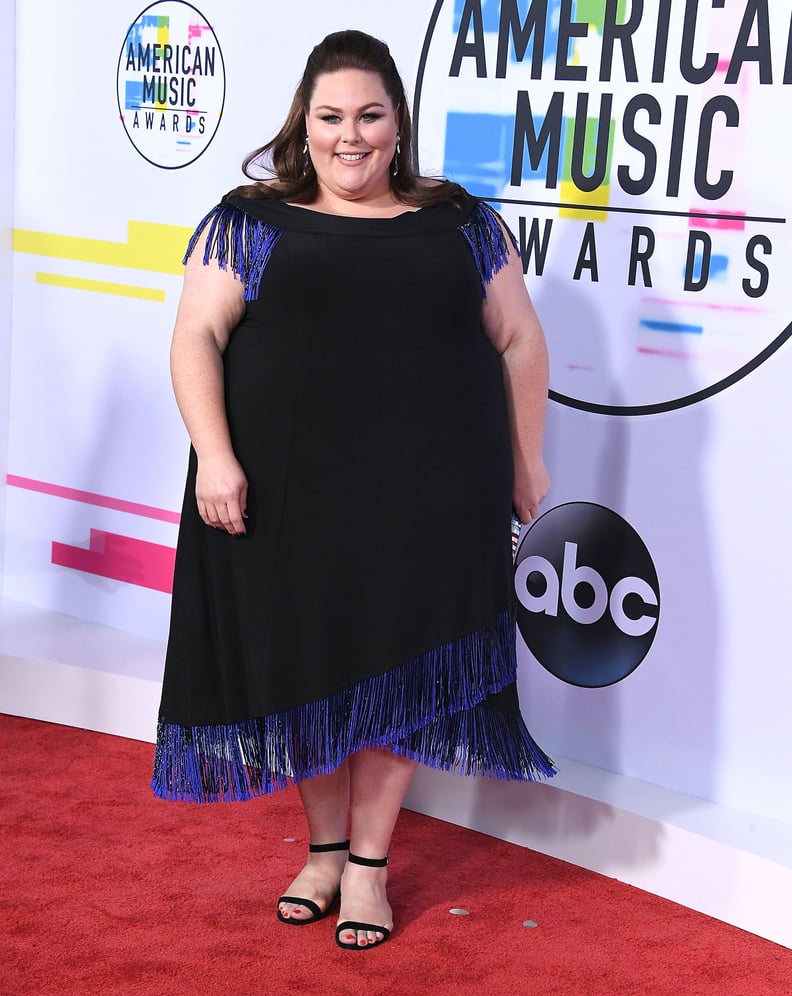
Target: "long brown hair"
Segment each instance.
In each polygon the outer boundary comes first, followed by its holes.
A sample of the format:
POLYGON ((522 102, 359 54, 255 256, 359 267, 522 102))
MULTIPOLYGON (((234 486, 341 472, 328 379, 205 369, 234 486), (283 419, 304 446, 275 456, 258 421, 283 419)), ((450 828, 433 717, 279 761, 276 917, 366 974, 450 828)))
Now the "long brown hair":
POLYGON ((414 207, 451 200, 462 192, 458 185, 446 180, 427 183, 417 171, 412 148, 412 124, 402 81, 388 47, 384 42, 360 31, 346 30, 328 35, 309 55, 302 78, 296 90, 285 122, 275 137, 246 157, 242 165, 242 172, 255 183, 236 188, 234 195, 256 198, 270 197, 300 203, 312 203, 317 199, 319 190, 316 172, 304 150, 306 140, 305 119, 319 75, 351 69, 377 73, 397 112, 400 147, 397 173, 390 175, 391 190, 400 202, 414 207))

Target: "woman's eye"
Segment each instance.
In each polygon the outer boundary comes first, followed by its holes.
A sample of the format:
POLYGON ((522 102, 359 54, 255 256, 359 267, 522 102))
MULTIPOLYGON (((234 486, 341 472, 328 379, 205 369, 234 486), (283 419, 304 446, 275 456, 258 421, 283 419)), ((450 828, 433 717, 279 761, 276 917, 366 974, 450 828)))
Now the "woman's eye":
MULTIPOLYGON (((379 120, 382 116, 380 113, 373 112, 366 112, 360 115, 360 120, 364 122, 369 123, 379 120)), ((341 121, 341 117, 336 114, 326 114, 321 117, 322 121, 328 124, 336 124, 341 121)))

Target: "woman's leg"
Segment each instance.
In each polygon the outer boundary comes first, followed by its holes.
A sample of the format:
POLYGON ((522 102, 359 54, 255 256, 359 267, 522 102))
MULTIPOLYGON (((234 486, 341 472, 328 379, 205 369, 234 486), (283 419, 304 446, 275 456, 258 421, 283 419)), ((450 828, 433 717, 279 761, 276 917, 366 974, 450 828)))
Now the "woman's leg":
MULTIPOLYGON (((364 750, 348 758, 351 814, 350 852, 365 858, 379 859, 387 855, 393 830, 405 795, 414 774, 416 763, 383 750, 364 750)), ((348 863, 342 875, 342 903, 339 923, 348 920, 392 927, 392 912, 386 896, 387 868, 376 868, 348 863)), ((357 944, 362 947, 383 938, 381 931, 342 930, 338 939, 345 944, 357 944)))
MULTIPOLYGON (((298 789, 307 818, 310 840, 313 845, 346 841, 349 812, 349 764, 345 762, 332 773, 299 782, 298 789)), ((341 875, 347 859, 347 850, 309 853, 306 865, 286 891, 286 895, 311 899, 323 911, 332 903, 338 891, 341 875)), ((292 903, 281 903, 279 908, 284 918, 298 920, 310 919, 314 914, 303 905, 292 903)))

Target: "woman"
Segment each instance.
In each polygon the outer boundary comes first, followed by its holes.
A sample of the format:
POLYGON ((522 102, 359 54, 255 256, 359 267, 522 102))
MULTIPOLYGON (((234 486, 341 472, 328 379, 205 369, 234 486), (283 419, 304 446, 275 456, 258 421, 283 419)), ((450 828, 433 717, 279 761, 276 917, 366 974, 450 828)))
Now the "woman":
POLYGON ((301 926, 322 918, 342 894, 336 941, 343 948, 371 949, 387 939, 394 923, 386 895, 387 853, 395 822, 416 764, 522 780, 553 774, 552 764, 527 734, 517 700, 510 533, 511 505, 525 522, 534 517, 549 485, 540 450, 547 386, 547 350, 526 291, 516 250, 497 216, 454 184, 420 178, 411 167, 411 124, 402 84, 386 45, 358 31, 330 34, 312 53, 285 124, 275 139, 245 160, 248 178, 263 160, 274 176, 234 190, 203 220, 190 244, 172 346, 173 387, 192 442, 174 583, 172 619, 159 726, 154 788, 160 797, 204 801, 245 798, 298 783, 311 840, 307 863, 278 902, 278 919, 301 926))

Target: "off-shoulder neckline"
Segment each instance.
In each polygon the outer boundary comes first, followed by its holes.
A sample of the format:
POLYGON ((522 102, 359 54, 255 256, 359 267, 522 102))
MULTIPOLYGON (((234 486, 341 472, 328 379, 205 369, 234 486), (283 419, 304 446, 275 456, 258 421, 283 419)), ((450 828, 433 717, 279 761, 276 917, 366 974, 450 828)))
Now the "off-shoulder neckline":
POLYGON ((469 196, 463 201, 443 201, 423 206, 415 210, 407 210, 391 217, 343 215, 319 211, 309 207, 298 206, 276 198, 247 198, 236 195, 226 195, 234 206, 265 222, 284 229, 306 233, 335 233, 344 235, 367 234, 375 236, 383 236, 401 234, 418 234, 455 228, 465 223, 476 200, 469 196))

